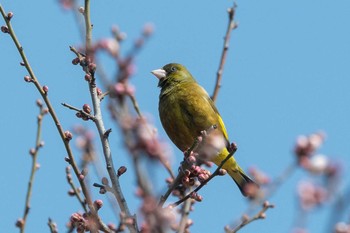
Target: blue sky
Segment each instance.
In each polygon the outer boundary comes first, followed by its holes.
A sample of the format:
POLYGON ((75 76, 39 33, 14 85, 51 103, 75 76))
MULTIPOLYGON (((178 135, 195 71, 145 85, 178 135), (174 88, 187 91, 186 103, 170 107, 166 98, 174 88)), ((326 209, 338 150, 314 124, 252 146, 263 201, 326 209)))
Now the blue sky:
MULTIPOLYGON (((254 165, 266 171, 273 177, 281 173, 293 160, 292 149, 297 136, 323 130, 328 136, 320 152, 342 163, 345 178, 349 167, 350 110, 349 105, 350 42, 349 22, 350 2, 345 0, 333 1, 253 1, 237 1, 238 8, 235 19, 240 26, 233 32, 217 106, 224 120, 231 140, 236 142, 239 148, 236 157, 243 168, 254 165)), ((156 31, 136 60, 137 71, 131 82, 136 88, 136 95, 141 109, 157 127, 161 138, 169 140, 161 127, 157 112, 159 91, 156 80, 149 72, 170 62, 178 62, 184 64, 196 78, 199 83, 212 93, 227 23, 226 9, 232 5, 232 1, 215 1, 205 0, 200 2, 180 0, 175 3, 166 1, 107 1, 92 1, 91 15, 94 26, 93 35, 94 39, 109 37, 111 25, 117 25, 128 35, 121 52, 127 52, 147 21, 154 24, 156 31)), ((14 12, 13 25, 33 68, 41 83, 50 86, 49 95, 64 128, 68 129, 81 122, 71 112, 59 104, 64 101, 79 107, 89 102, 89 94, 80 69, 70 64, 74 57, 67 47, 80 45, 80 37, 72 14, 63 10, 55 1, 6 1, 0 1, 5 10, 14 12)), ((14 221, 22 215, 30 164, 29 149, 34 145, 37 113, 35 101, 39 96, 34 87, 23 81, 26 70, 19 66, 20 58, 9 36, 0 34, 0 61, 2 73, 2 110, 0 125, 3 135, 0 150, 4 164, 0 174, 0 181, 3 185, 1 209, 5 210, 0 223, 0 228, 5 232, 15 232, 14 221)), ((65 195, 69 188, 65 178, 65 151, 51 119, 47 116, 44 120, 43 138, 45 145, 39 156, 40 169, 37 174, 33 192, 32 207, 28 221, 27 232, 47 232, 46 219, 51 216, 59 225, 59 229, 62 233, 69 216, 80 208, 76 200, 65 195)), ((246 208, 247 203, 228 176, 216 179, 200 191, 205 201, 195 204, 195 211, 190 214, 195 223, 191 232, 223 232, 223 227, 239 217, 246 208)), ((290 232, 297 211, 295 195, 296 185, 307 173, 298 170, 281 188, 270 201, 276 205, 275 209, 268 211, 266 220, 254 222, 241 232, 290 232)), ((118 129, 114 129, 111 140, 116 163, 129 165, 129 158, 123 149, 118 129)), ((134 179, 130 171, 121 181, 133 212, 137 212, 138 202, 134 195, 134 179)), ((327 212, 322 210, 310 216, 308 223, 311 232, 322 232, 324 225, 317 223, 328 218, 327 212)), ((108 221, 116 221, 106 206, 103 216, 108 221)), ((106 61, 107 72, 112 75, 115 71, 112 62, 106 61)), ((112 127, 109 114, 105 111, 106 126, 112 127)), ((178 158, 183 155, 174 147, 174 157, 178 158)), ((162 181, 163 172, 155 172, 162 181)), ((93 130, 93 124, 83 123, 93 130)), ((174 159, 174 169, 180 160, 174 159)), ((343 184, 345 188, 349 180, 345 179, 343 184)), ((96 193, 93 198, 102 198, 96 193)))

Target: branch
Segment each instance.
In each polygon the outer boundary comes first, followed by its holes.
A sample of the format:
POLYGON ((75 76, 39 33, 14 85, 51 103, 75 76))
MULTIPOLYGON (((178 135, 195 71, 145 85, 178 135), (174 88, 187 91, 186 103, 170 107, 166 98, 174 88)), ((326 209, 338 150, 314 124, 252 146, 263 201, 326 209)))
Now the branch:
POLYGON ((50 232, 53 233, 58 233, 58 231, 57 226, 55 222, 53 222, 51 218, 49 218, 48 223, 49 229, 50 227, 50 232))
MULTIPOLYGON (((116 198, 121 209, 128 217, 132 217, 129 210, 126 200, 124 196, 119 182, 119 178, 116 173, 114 166, 109 143, 108 138, 106 135, 106 130, 103 122, 101 108, 100 104, 100 100, 97 93, 97 89, 95 81, 94 76, 95 69, 89 69, 85 70, 92 76, 91 82, 89 82, 89 88, 90 94, 92 101, 95 120, 94 122, 97 128, 103 148, 103 152, 105 159, 108 173, 112 183, 113 193, 116 198)), ((92 27, 90 17, 90 0, 85 0, 84 13, 86 36, 85 47, 86 45, 86 52, 88 59, 91 58, 92 34, 92 27)), ((136 224, 136 220, 133 216, 134 221, 134 225, 128 225, 130 232, 134 233, 138 232, 138 228, 136 224)), ((90 63, 88 66, 92 65, 94 63, 90 63)))
POLYGON ((239 231, 242 228, 247 225, 256 220, 263 219, 267 218, 266 217, 266 211, 270 208, 274 208, 274 205, 269 203, 270 202, 265 201, 261 210, 254 216, 250 218, 246 215, 243 216, 242 219, 241 223, 236 227, 232 230, 228 229, 228 227, 225 228, 225 232, 228 233, 235 233, 239 231))
POLYGON ((179 225, 179 229, 177 233, 182 233, 187 232, 186 229, 187 227, 188 229, 188 218, 190 211, 191 207, 192 203, 191 205, 192 200, 189 199, 185 201, 183 207, 182 205, 181 213, 181 217, 179 225))
MULTIPOLYGON (((68 155, 68 161, 72 167, 76 176, 79 178, 81 172, 80 172, 75 160, 73 153, 70 146, 69 142, 71 138, 66 137, 67 133, 71 135, 68 131, 64 131, 60 123, 53 107, 48 97, 48 86, 41 86, 31 67, 29 62, 24 52, 23 48, 20 44, 18 40, 10 22, 10 18, 6 15, 4 9, 0 4, 0 11, 6 23, 6 27, 7 29, 5 33, 9 33, 23 61, 22 63, 28 71, 29 75, 25 77, 25 81, 33 83, 42 97, 56 126, 56 127, 63 142, 68 155)), ((83 179, 78 179, 83 193, 85 197, 90 210, 95 217, 96 215, 96 211, 93 205, 92 199, 83 179)))
POLYGON ((30 177, 29 179, 27 191, 25 205, 23 217, 17 221, 17 226, 20 227, 20 232, 22 233, 25 231, 25 227, 30 208, 30 203, 32 192, 33 183, 34 183, 35 174, 38 169, 37 159, 39 150, 43 145, 43 143, 41 140, 42 124, 42 120, 44 116, 46 113, 40 100, 39 101, 38 99, 37 104, 39 107, 40 112, 37 118, 37 129, 35 147, 29 151, 32 159, 32 163, 30 177))
POLYGON ((224 44, 221 56, 219 67, 217 73, 216 83, 212 97, 213 102, 215 103, 218 95, 219 90, 221 87, 221 82, 224 66, 226 61, 227 53, 227 52, 229 48, 229 44, 232 30, 236 29, 238 25, 234 22, 235 10, 237 6, 235 2, 233 6, 227 10, 229 18, 228 25, 224 40, 224 44))
POLYGON ((69 184, 73 192, 69 192, 70 195, 74 195, 76 196, 78 200, 85 212, 89 212, 88 211, 86 207, 86 205, 84 201, 80 196, 78 189, 78 188, 75 187, 70 171, 70 167, 68 167, 70 166, 66 167, 66 175, 67 181, 69 184))

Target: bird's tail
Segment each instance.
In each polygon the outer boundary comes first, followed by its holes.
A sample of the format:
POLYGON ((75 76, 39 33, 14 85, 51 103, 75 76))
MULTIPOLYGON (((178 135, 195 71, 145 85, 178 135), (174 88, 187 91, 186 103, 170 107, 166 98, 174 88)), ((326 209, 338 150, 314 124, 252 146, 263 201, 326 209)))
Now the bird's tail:
MULTIPOLYGON (((231 156, 222 166, 223 170, 224 168, 232 178, 237 185, 243 195, 247 197, 252 195, 252 190, 248 187, 247 189, 247 185, 252 185, 251 188, 260 187, 248 176, 247 176, 238 164, 233 156, 231 156)), ((225 147, 217 156, 212 159, 213 162, 218 166, 219 166, 229 153, 227 149, 225 147)))
POLYGON ((244 196, 248 196, 249 194, 247 189, 247 185, 250 184, 254 185, 252 186, 257 186, 257 185, 250 177, 246 175, 242 169, 237 165, 236 168, 233 169, 232 167, 227 169, 227 171, 228 173, 237 185, 241 192, 244 196))

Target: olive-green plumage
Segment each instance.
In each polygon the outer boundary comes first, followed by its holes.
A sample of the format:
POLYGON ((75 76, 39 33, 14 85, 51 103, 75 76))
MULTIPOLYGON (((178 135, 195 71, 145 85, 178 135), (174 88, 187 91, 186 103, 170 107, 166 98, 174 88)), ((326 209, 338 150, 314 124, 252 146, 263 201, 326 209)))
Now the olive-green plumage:
MULTIPOLYGON (((196 81, 184 66, 174 63, 165 65, 162 69, 151 71, 160 80, 158 85, 161 89, 159 100, 159 113, 162 124, 169 137, 180 150, 184 151, 190 147, 194 141, 201 133, 201 131, 209 129, 213 125, 217 126, 215 133, 224 139, 226 146, 219 150, 219 154, 211 156, 211 161, 218 165, 226 158, 229 153, 228 150, 229 142, 227 133, 221 117, 215 105, 207 93, 196 81)), ((238 186, 244 196, 246 194, 244 188, 247 183, 253 182, 243 171, 239 166, 233 156, 222 166, 224 167, 238 186)))

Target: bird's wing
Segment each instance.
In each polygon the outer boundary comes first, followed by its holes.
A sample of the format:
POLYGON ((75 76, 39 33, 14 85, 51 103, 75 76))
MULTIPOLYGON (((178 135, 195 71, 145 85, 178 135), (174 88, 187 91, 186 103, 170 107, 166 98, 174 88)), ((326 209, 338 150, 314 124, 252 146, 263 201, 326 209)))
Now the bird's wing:
POLYGON ((191 92, 190 96, 190 101, 188 101, 188 95, 185 102, 179 104, 181 105, 182 113, 184 118, 189 119, 185 122, 192 122, 188 127, 189 128, 198 135, 199 131, 208 129, 211 125, 217 124, 218 130, 222 132, 225 139, 228 143, 228 135, 223 121, 215 105, 204 88, 197 84, 195 85, 192 84, 191 87, 185 89, 192 91, 191 92))

